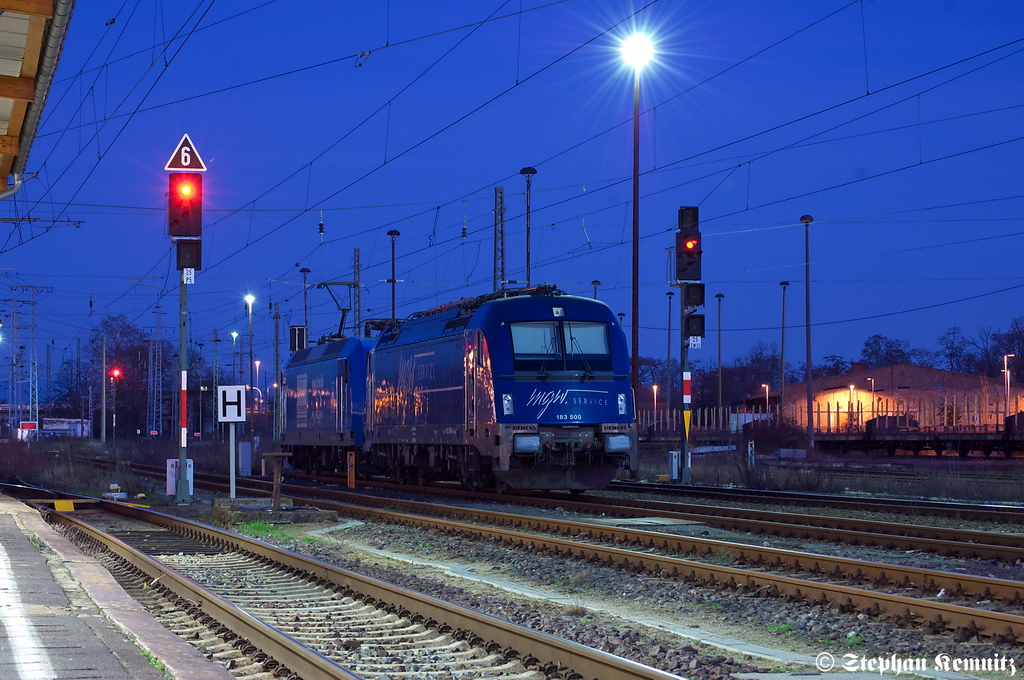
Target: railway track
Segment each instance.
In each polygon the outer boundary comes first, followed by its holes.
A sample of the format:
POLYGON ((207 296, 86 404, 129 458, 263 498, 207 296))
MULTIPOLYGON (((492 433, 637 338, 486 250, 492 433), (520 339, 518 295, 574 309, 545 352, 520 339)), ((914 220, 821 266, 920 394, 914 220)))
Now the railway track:
POLYGON ((899 512, 909 517, 928 516, 987 521, 1000 521, 1024 523, 1024 507, 995 504, 974 504, 916 499, 898 499, 842 496, 823 494, 752 489, 725 489, 720 487, 690 486, 672 484, 613 481, 608 485, 607 490, 642 494, 659 493, 677 497, 698 497, 736 503, 784 502, 791 505, 885 512, 899 512))
POLYGON ((254 671, 268 678, 367 678, 433 674, 437 678, 488 677, 522 680, 605 678, 613 680, 678 677, 630 661, 454 605, 232 533, 122 504, 101 502, 102 511, 85 520, 60 512, 47 511, 48 521, 104 559, 130 590, 153 602, 170 626, 240 676, 251 677, 254 671))
MULTIPOLYGON (((1004 643, 1024 641, 1024 586, 1021 582, 812 554, 556 518, 542 518, 490 511, 376 497, 319 489, 316 494, 334 498, 303 498, 303 504, 336 510, 346 516, 473 536, 521 549, 564 555, 591 563, 609 565, 734 591, 738 593, 825 604, 843 611, 856 611, 904 626, 916 625, 946 632, 961 641, 977 636, 1004 643), (702 556, 721 561, 724 555, 733 564, 726 566, 699 561, 702 556), (684 559, 676 555, 694 555, 697 559, 684 559), (354 502, 341 503, 341 496, 354 502)), ((285 484, 284 491, 297 499, 311 489, 285 484)))
MULTIPOLYGON (((1024 560, 1024 547, 1017 533, 999 533, 876 521, 714 506, 684 505, 675 503, 595 496, 582 500, 568 496, 536 493, 500 497, 503 501, 589 515, 596 517, 644 518, 653 515, 682 523, 699 523, 718 528, 761 535, 934 553, 939 555, 1007 561, 1024 560)), ((385 503, 363 494, 291 485, 285 485, 289 494, 321 495, 347 503, 406 508, 429 515, 436 504, 388 498, 385 503)), ((506 517, 504 513, 494 513, 474 508, 462 514, 492 517, 495 523, 515 522, 518 515, 506 517)), ((462 490, 449 490, 451 495, 483 501, 495 501, 491 494, 475 494, 462 490)), ((451 516, 459 513, 458 506, 445 506, 444 512, 451 516)), ((424 490, 414 487, 395 487, 418 493, 424 490)), ((256 481, 257 487, 267 483, 256 481)))

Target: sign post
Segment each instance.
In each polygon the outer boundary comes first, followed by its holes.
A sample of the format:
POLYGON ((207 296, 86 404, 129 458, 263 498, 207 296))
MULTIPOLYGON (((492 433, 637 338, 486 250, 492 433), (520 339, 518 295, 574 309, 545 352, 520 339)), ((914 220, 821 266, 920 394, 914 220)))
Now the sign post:
POLYGON ((218 423, 230 423, 229 446, 229 460, 230 498, 234 499, 236 495, 236 423, 245 421, 246 408, 245 403, 245 386, 218 385, 216 406, 217 418, 218 423))

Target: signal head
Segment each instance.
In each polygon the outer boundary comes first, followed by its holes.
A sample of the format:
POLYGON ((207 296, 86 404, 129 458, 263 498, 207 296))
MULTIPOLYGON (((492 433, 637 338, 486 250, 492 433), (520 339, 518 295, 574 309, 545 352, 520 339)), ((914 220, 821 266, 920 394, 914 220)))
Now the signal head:
POLYGON ((202 175, 198 173, 170 173, 169 178, 168 207, 168 230, 170 238, 197 238, 202 236, 202 175))

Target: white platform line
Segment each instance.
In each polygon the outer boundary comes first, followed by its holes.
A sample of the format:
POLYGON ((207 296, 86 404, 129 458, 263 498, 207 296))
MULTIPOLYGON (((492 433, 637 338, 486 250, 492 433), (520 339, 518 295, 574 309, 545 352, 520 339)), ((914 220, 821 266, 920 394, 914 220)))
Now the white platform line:
POLYGON ((17 586, 7 553, 0 543, 0 622, 6 630, 6 637, 13 655, 13 665, 18 678, 22 680, 49 680, 55 677, 48 655, 39 640, 17 594, 17 586))

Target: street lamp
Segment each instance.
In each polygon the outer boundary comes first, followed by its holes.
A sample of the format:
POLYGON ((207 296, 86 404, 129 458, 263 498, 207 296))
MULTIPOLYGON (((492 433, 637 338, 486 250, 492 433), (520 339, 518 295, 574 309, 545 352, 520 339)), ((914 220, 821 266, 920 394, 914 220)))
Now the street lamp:
MULTIPOLYGON (((308 339, 309 335, 309 317, 308 294, 308 287, 307 283, 308 279, 308 274, 311 273, 310 269, 304 267, 299 270, 303 277, 303 292, 304 314, 304 321, 306 338, 308 339)), ((303 349, 306 347, 302 347, 298 349, 303 349)))
POLYGON ((654 408, 655 414, 657 411, 657 401, 658 385, 656 384, 652 384, 653 395, 654 403, 654 408))
POLYGON ((396 281, 395 258, 395 248, 396 238, 401 235, 399 231, 393 229, 386 232, 391 238, 391 277, 389 281, 391 284, 391 303, 392 319, 397 319, 396 308, 396 281))
POLYGON ((530 202, 532 176, 537 173, 536 169, 532 167, 525 167, 520 170, 520 174, 524 175, 526 180, 525 206, 526 208, 525 217, 526 233, 526 285, 528 289, 531 284, 531 210, 530 202))
POLYGON ((232 380, 236 382, 238 381, 238 377, 239 367, 237 361, 237 354, 236 341, 239 334, 237 331, 232 331, 230 334, 232 338, 232 380))
POLYGON ((722 301, 724 298, 724 294, 719 293, 715 295, 718 302, 717 342, 718 346, 717 370, 718 374, 718 401, 719 417, 723 419, 724 415, 722 412, 723 407, 722 361, 721 343, 722 339, 721 322, 722 301))
POLYGON ((785 370, 785 328, 786 291, 790 283, 787 281, 783 281, 779 283, 782 288, 781 329, 780 368, 780 377, 779 398, 780 408, 784 410, 785 406, 784 391, 786 381, 785 370))
POLYGON ((872 407, 871 412, 873 419, 875 416, 875 379, 872 377, 865 377, 871 384, 871 403, 872 407))
POLYGON ((253 379, 253 322, 252 309, 255 298, 252 294, 246 294, 243 298, 247 306, 248 313, 249 331, 248 339, 249 343, 249 382, 250 388, 254 386, 253 379))
POLYGON ((1005 389, 1004 398, 1004 417, 1008 417, 1009 413, 1009 401, 1010 379, 1010 373, 1008 369, 1008 359, 1011 357, 1015 357, 1015 354, 1007 354, 1003 356, 1004 362, 1005 389))
POLYGON ((805 375, 807 406, 807 426, 808 446, 809 452, 814 450, 813 399, 812 368, 811 333, 811 312, 809 250, 809 224, 813 222, 813 216, 805 215, 799 219, 804 224, 805 238, 805 342, 806 346, 805 369, 805 375))
MULTIPOLYGON (((254 388, 258 388, 259 382, 259 373, 260 365, 261 361, 257 359, 254 361, 255 369, 255 381, 253 385, 254 388)), ((257 410, 261 410, 258 407, 257 410)), ((262 394, 262 390, 260 393, 262 394)))
POLYGON ((632 383, 634 394, 638 392, 639 356, 639 197, 640 126, 639 122, 640 74, 643 67, 653 56, 653 45, 649 37, 641 34, 635 34, 623 41, 621 48, 623 58, 634 70, 633 130, 633 186, 632 209, 632 302, 631 355, 632 383))
POLYGON ((768 384, 762 384, 761 386, 765 391, 765 413, 768 413, 769 409, 769 392, 770 388, 768 384))
POLYGON ((597 292, 598 286, 602 284, 601 283, 600 281, 595 279, 590 283, 593 287, 593 299, 597 300, 597 292))
POLYGON ((852 430, 854 418, 855 418, 855 411, 853 402, 855 385, 851 384, 849 387, 848 412, 848 418, 847 429, 852 430))
POLYGON ((671 327, 672 311, 672 298, 675 292, 670 290, 666 293, 668 305, 667 316, 667 346, 665 379, 666 389, 664 401, 667 415, 670 411, 671 381, 671 345, 672 331, 671 327))

